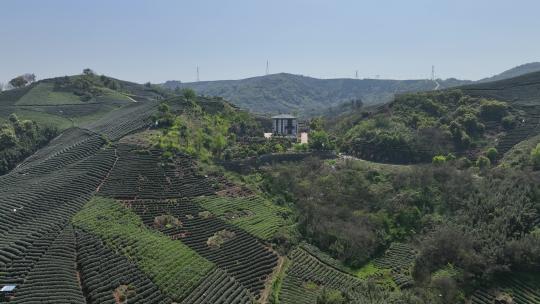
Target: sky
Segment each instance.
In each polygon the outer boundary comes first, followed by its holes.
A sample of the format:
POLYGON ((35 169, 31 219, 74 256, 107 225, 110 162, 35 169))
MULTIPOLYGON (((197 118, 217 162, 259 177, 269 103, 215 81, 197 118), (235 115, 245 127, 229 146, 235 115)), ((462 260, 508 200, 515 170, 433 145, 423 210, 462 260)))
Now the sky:
POLYGON ((360 78, 418 79, 430 77, 432 64, 439 78, 481 79, 526 62, 540 61, 540 0, 383 0, 373 1, 351 0, 198 0, 194 1, 136 0, 102 0, 84 1, 62 0, 0 0, 0 83, 23 73, 35 73, 38 79, 81 73, 82 69, 88 67, 99 73, 130 81, 159 83, 168 80, 195 81, 197 65, 200 70, 200 80, 237 79, 264 75, 268 59, 270 73, 286 72, 320 78, 354 78, 356 69, 360 78))

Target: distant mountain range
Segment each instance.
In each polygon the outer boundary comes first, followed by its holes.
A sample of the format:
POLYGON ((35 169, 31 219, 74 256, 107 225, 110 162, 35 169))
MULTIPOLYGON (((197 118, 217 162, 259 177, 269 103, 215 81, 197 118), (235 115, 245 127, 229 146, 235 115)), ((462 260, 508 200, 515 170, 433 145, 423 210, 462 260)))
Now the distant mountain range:
MULTIPOLYGON (((222 97, 241 107, 254 112, 283 113, 290 112, 302 115, 313 115, 333 107, 337 107, 351 100, 360 99, 366 105, 373 105, 387 102, 392 100, 395 94, 410 92, 428 91, 476 83, 468 80, 448 79, 444 80, 438 79, 434 81, 425 79, 409 80, 365 79, 320 79, 298 75, 283 73, 275 74, 238 80, 227 80, 192 82, 168 81, 160 85, 170 89, 192 88, 199 94, 222 97)), ((536 62, 519 66, 492 77, 484 79, 478 82, 486 82, 509 78, 540 70, 540 63, 536 62)))
POLYGON ((298 75, 283 73, 275 74, 238 80, 202 81, 198 82, 184 83, 177 81, 168 81, 161 85, 170 89, 193 88, 198 94, 214 96, 220 96, 243 108, 255 112, 282 113, 289 112, 296 112, 302 115, 308 115, 356 99, 361 99, 365 105, 376 104, 390 101, 396 93, 433 90, 437 87, 444 88, 466 84, 472 82, 454 79, 440 80, 435 81, 422 79, 418 80, 355 79, 320 79, 298 75))

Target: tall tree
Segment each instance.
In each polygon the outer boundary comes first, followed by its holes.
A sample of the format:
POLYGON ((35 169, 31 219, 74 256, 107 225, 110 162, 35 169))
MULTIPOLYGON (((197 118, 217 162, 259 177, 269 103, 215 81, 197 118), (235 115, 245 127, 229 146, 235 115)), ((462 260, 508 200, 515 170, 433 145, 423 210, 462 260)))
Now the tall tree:
POLYGON ((21 75, 21 76, 16 77, 10 80, 9 83, 12 87, 16 88, 20 88, 25 86, 29 83, 27 79, 21 75))
POLYGON ((22 76, 28 83, 28 84, 32 83, 36 81, 36 75, 32 73, 25 73, 27 74, 23 74, 22 76))
POLYGON ((86 75, 95 75, 95 73, 92 69, 88 68, 86 68, 83 70, 83 74, 86 75))

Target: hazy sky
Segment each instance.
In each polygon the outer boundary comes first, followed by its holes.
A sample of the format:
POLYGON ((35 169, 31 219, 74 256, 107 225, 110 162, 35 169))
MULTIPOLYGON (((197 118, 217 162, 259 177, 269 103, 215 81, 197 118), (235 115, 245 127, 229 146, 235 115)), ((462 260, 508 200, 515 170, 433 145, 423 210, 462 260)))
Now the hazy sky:
POLYGON ((233 79, 262 75, 268 59, 271 73, 286 72, 322 78, 353 77, 356 69, 361 77, 374 77, 404 79, 429 77, 433 63, 438 77, 453 77, 469 79, 479 79, 523 63, 540 60, 540 1, 536 0, 428 0, 363 1, 359 0, 271 0, 160 1, 114 0, 86 1, 0 0, 0 83, 22 73, 33 72, 39 78, 75 74, 89 67, 100 73, 127 80, 156 83, 171 79, 193 82, 196 78, 196 65, 200 66, 200 80, 233 79))

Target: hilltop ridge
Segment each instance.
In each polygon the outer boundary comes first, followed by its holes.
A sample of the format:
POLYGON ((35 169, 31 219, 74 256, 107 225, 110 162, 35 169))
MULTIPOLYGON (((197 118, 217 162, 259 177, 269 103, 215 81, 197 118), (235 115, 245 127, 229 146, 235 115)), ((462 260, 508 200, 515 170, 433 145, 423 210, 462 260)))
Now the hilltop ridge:
MULTIPOLYGON (((321 79, 299 75, 284 73, 265 75, 238 80, 226 80, 191 82, 185 83, 177 81, 167 81, 161 85, 166 88, 173 89, 191 88, 201 95, 220 96, 241 107, 254 112, 268 112, 272 113, 289 112, 297 112, 302 115, 309 115, 330 107, 334 107, 351 100, 361 99, 364 104, 378 104, 390 101, 396 93, 433 90, 438 86, 435 82, 427 79, 407 80, 373 79, 353 79, 349 78, 329 79, 321 79)), ((454 79, 438 80, 441 89, 464 84, 471 82, 454 79)))

